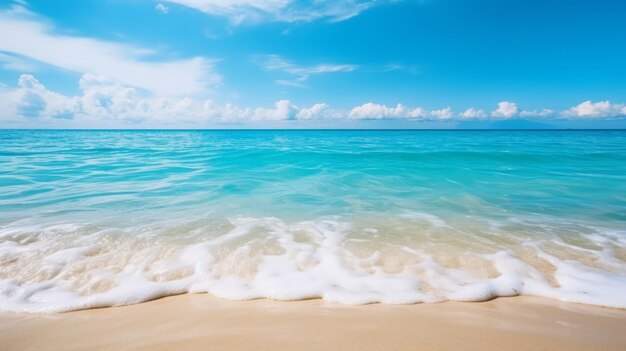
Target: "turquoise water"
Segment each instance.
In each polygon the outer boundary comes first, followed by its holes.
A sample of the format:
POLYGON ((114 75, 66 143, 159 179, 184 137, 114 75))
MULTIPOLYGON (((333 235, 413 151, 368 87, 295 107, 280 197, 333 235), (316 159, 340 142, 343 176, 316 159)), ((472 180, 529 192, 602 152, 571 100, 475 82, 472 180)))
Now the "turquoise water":
POLYGON ((341 303, 408 303, 453 300, 480 301, 499 296, 532 295, 621 308, 626 308, 626 131, 18 131, 0 130, 0 309, 24 311, 58 311, 134 303, 171 294, 200 291, 232 299, 269 298, 289 300, 317 297, 341 303))

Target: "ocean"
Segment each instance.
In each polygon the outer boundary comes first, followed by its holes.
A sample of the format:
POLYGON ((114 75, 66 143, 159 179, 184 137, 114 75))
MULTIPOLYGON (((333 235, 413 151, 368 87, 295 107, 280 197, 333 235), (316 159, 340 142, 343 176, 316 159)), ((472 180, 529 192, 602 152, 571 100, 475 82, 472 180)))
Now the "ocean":
POLYGON ((498 297, 526 295, 626 309, 626 131, 531 131, 241 130, 216 131, 0 130, 0 311, 58 312, 138 303, 165 296, 187 293, 205 293, 228 299, 255 299, 298 300, 316 298, 343 304, 406 304, 448 301, 484 301, 498 297))

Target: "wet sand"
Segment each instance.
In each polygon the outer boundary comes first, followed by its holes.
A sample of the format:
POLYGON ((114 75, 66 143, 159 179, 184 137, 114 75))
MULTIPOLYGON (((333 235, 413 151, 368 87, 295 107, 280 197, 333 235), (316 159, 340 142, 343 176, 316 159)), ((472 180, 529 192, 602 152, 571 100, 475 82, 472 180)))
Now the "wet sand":
POLYGON ((290 302, 278 302, 266 300, 244 301, 228 301, 202 294, 175 296, 137 305, 48 315, 0 313, 0 350, 8 351, 29 350, 329 350, 616 350, 626 350, 626 311, 589 306, 528 297, 502 298, 482 303, 466 303, 448 302, 439 304, 350 306, 327 303, 321 300, 290 302))

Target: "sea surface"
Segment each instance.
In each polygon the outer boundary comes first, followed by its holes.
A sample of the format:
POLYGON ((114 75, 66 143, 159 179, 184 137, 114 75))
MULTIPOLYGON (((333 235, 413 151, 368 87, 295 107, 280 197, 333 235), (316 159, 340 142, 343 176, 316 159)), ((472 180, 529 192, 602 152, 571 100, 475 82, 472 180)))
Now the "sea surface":
POLYGON ((229 299, 257 299, 295 300, 317 298, 344 304, 405 304, 447 301, 482 301, 504 296, 528 295, 626 309, 626 131, 71 131, 0 130, 0 311, 55 312, 138 303, 160 297, 184 293, 205 293, 229 299))

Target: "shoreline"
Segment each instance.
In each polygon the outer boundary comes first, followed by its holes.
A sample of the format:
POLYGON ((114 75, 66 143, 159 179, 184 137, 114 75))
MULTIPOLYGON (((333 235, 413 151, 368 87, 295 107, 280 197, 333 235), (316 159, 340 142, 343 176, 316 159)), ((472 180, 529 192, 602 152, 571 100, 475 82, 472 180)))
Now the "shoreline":
POLYGON ((455 302, 409 305, 388 305, 378 304, 353 306, 330 303, 318 299, 289 302, 282 302, 263 299, 248 301, 223 300, 206 294, 183 294, 134 305, 95 309, 47 315, 0 312, 0 349, 7 350, 203 350, 210 349, 233 350, 321 350, 459 350, 587 350, 591 349, 620 350, 626 345, 626 310, 584 305, 534 297, 501 298, 477 303, 455 302))

